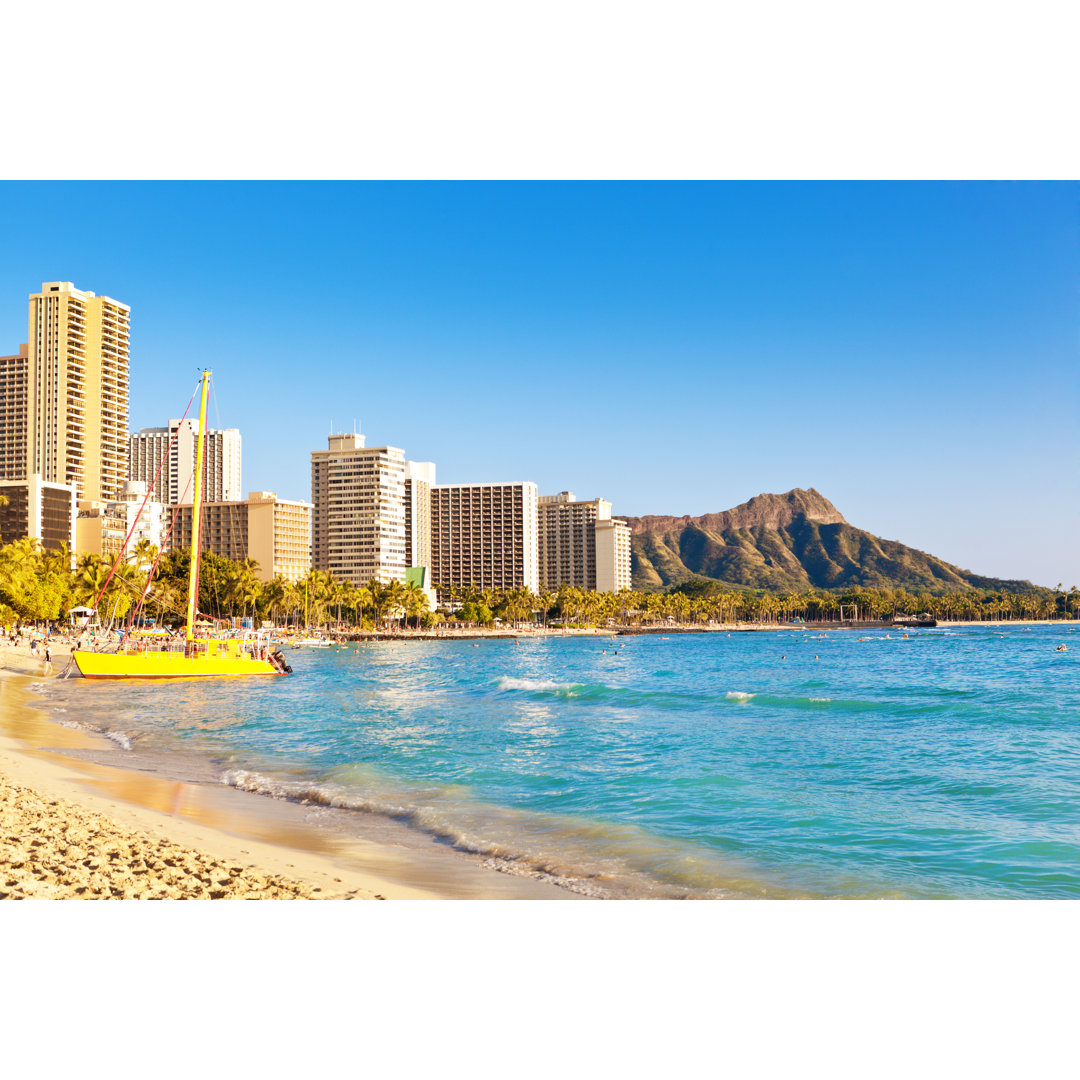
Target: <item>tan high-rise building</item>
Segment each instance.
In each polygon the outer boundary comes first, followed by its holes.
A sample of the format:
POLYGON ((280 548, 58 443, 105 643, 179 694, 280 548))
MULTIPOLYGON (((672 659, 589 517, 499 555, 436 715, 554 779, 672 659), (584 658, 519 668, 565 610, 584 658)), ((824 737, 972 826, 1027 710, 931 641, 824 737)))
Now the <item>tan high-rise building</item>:
POLYGON ((629 530, 625 523, 611 519, 611 502, 600 498, 588 501, 578 501, 572 492, 565 491, 558 494, 539 497, 539 546, 541 583, 545 588, 555 589, 564 584, 602 592, 614 592, 630 587, 630 553, 629 530))
MULTIPOLYGON (((255 576, 267 583, 279 575, 290 583, 301 580, 310 570, 311 503, 281 499, 273 492, 250 492, 247 499, 203 503, 201 509, 201 549, 241 562, 246 558, 252 558, 259 564, 255 576)), ((178 515, 169 544, 170 549, 189 550, 192 538, 192 505, 186 504, 174 509, 178 515)))
POLYGON ((541 584, 546 588, 555 589, 564 584, 590 589, 596 589, 596 552, 594 523, 599 520, 609 520, 611 516, 611 503, 605 500, 578 501, 572 492, 564 491, 557 495, 541 496, 538 501, 539 551, 541 584))
POLYGON ((596 580, 595 589, 599 592, 618 592, 632 587, 631 542, 630 528, 625 521, 615 519, 599 520, 594 523, 596 559, 596 580))
POLYGON ((430 577, 431 557, 431 490, 435 483, 436 468, 434 463, 407 461, 405 475, 405 513, 406 567, 426 567, 430 577))
POLYGON ((76 551, 79 557, 88 554, 99 555, 111 564, 124 545, 129 526, 126 517, 126 508, 121 502, 83 501, 79 506, 76 523, 76 551))
MULTIPOLYGON (((169 505, 192 504, 194 495, 193 479, 198 439, 199 419, 187 418, 183 420, 170 419, 167 427, 143 428, 128 437, 128 473, 130 479, 150 484, 161 469, 154 493, 169 505)), ((204 467, 202 497, 205 502, 232 501, 242 499, 241 474, 241 434, 237 428, 224 429, 208 429, 204 450, 204 467)))
POLYGON ((363 434, 329 435, 328 449, 311 453, 313 518, 311 562, 314 569, 331 572, 337 580, 362 585, 374 579, 382 583, 406 579, 405 490, 405 457, 402 449, 388 446, 365 448, 363 434))
POLYGON ((26 426, 26 474, 40 474, 44 481, 75 486, 80 502, 106 500, 119 495, 127 473, 128 370, 129 364, 129 306, 112 299, 75 288, 70 282, 45 282, 40 293, 29 295, 28 391, 26 426))
POLYGON ((0 479, 26 479, 27 426, 27 408, 29 396, 29 373, 28 346, 23 344, 17 354, 0 357, 0 479))
POLYGON ((432 583, 443 596, 448 587, 494 589, 539 588, 537 536, 537 488, 533 481, 495 484, 437 485, 431 490, 432 583))

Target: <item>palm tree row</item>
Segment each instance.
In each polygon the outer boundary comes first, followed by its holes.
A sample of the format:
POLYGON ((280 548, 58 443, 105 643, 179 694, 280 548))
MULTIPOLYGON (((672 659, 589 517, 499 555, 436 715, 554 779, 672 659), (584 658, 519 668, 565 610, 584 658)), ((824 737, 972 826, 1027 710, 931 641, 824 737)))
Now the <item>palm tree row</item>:
MULTIPOLYGON (((539 590, 450 586, 441 591, 439 610, 431 611, 420 587, 394 580, 355 585, 313 568, 301 581, 260 580, 255 560, 236 561, 204 552, 199 579, 199 612, 214 619, 248 618, 292 626, 384 629, 394 624, 418 628, 441 624, 483 626, 492 623, 579 626, 679 624, 776 623, 793 621, 879 620, 896 615, 925 613, 942 620, 1014 620, 1080 617, 1080 589, 1040 589, 1019 593, 972 590, 935 595, 896 589, 861 589, 788 593, 730 589, 709 581, 691 581, 666 593, 625 590, 617 594, 599 593, 574 586, 539 590)), ((110 564, 97 555, 81 555, 73 567, 69 550, 44 551, 38 542, 25 539, 0 547, 0 625, 61 619, 73 605, 96 603, 100 619, 113 622, 136 617, 179 626, 185 618, 189 555, 173 550, 159 558, 155 547, 142 540, 110 576, 110 564), (145 588, 147 571, 153 568, 153 581, 145 588)))
POLYGON ((1069 618, 1080 618, 1080 591, 1075 586, 1069 592, 1040 589, 1016 594, 979 590, 945 594, 913 593, 903 589, 863 588, 843 591, 775 592, 723 588, 718 582, 703 582, 704 588, 681 586, 664 593, 626 590, 616 594, 596 592, 565 584, 557 589, 499 591, 474 587, 447 587, 440 596, 445 612, 455 611, 458 620, 483 625, 498 619, 511 623, 526 621, 576 626, 645 625, 669 622, 688 624, 780 623, 801 620, 818 622, 841 621, 875 621, 901 615, 927 614, 940 620, 974 620, 978 621, 1069 618))

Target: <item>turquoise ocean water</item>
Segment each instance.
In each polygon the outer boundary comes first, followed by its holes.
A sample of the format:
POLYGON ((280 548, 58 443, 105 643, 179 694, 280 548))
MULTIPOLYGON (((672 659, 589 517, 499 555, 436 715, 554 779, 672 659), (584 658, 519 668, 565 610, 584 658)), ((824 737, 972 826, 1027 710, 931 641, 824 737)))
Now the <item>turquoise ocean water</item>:
POLYGON ((581 892, 600 896, 717 897, 1070 898, 1080 896, 1080 629, 1005 626, 910 631, 792 632, 388 643, 288 653, 294 677, 143 685, 55 681, 45 691, 48 705, 69 721, 107 731, 132 751, 183 752, 210 763, 218 781, 265 794, 345 809, 360 833, 371 814, 387 815, 510 872, 545 876, 581 892))

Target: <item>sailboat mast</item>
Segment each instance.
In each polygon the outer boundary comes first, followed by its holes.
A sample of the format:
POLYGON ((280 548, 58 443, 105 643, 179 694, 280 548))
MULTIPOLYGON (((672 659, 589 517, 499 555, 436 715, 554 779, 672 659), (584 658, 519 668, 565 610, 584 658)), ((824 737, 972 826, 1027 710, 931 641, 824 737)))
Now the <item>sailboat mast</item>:
POLYGON ((199 573, 202 482, 204 447, 206 426, 206 412, 209 371, 204 369, 202 379, 199 430, 196 454, 193 501, 192 524, 192 534, 187 614, 186 641, 191 642, 194 637, 194 630, 197 613, 197 597, 199 573))

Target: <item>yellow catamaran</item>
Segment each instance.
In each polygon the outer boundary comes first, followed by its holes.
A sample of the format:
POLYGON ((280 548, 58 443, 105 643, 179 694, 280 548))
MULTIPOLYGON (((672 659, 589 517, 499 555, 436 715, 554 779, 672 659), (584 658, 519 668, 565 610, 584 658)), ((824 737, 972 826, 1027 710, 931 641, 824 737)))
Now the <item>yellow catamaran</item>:
POLYGON ((200 551, 201 495, 209 370, 202 374, 199 437, 196 456, 192 520, 192 538, 185 638, 161 643, 145 637, 135 641, 126 635, 116 652, 76 652, 74 659, 81 674, 88 679, 153 679, 263 675, 282 675, 292 672, 281 653, 257 635, 249 637, 197 638, 193 634, 196 623, 200 551))

